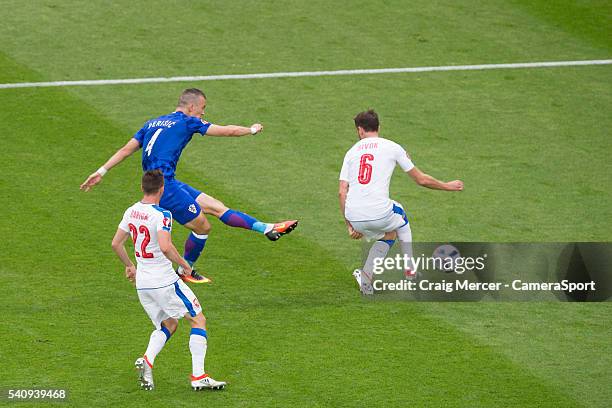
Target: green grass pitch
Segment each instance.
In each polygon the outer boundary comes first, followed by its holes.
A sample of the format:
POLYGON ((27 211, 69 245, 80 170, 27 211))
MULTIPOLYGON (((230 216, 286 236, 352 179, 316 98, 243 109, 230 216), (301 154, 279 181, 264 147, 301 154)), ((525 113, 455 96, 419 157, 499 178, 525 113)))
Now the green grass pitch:
MULTIPOLYGON (((612 303, 417 303, 362 300, 349 273, 360 262, 360 244, 348 239, 337 205, 337 178, 344 153, 356 140, 351 117, 370 106, 378 109, 383 135, 404 145, 420 168, 442 179, 462 178, 467 188, 459 195, 420 189, 399 173, 392 182, 392 196, 407 207, 416 240, 469 241, 610 241, 612 237, 612 136, 612 69, 608 66, 588 67, 305 78, 85 87, 0 89, 2 248, 0 259, 3 322, 0 346, 0 388, 68 388, 71 397, 63 406, 284 406, 607 407, 612 399, 612 303), (139 198, 140 163, 137 155, 110 172, 92 193, 81 193, 77 186, 151 117, 170 112, 180 91, 187 86, 201 87, 208 95, 207 119, 214 123, 265 124, 265 133, 251 138, 193 140, 184 153, 177 176, 228 204, 267 221, 298 217, 302 225, 291 235, 274 244, 251 232, 227 228, 216 220, 200 268, 214 279, 214 285, 194 288, 208 319, 210 338, 206 366, 213 376, 230 382, 225 392, 193 393, 189 387, 188 325, 184 323, 156 360, 156 391, 140 392, 131 364, 146 347, 151 326, 109 245, 123 210, 139 198)), ((0 34, 0 83, 67 80, 596 59, 612 57, 612 7, 609 1, 331 1, 130 1, 102 2, 4 0, 0 34)), ((181 249, 187 230, 177 225, 173 240, 181 249)))

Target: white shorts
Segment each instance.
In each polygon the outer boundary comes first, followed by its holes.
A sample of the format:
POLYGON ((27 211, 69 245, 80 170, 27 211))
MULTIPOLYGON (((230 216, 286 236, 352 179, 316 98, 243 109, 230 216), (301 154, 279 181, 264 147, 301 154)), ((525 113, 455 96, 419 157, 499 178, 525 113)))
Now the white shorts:
POLYGON ((153 289, 141 289, 137 291, 140 302, 153 323, 157 329, 161 329, 161 322, 169 318, 181 319, 187 312, 193 317, 203 311, 196 296, 192 291, 183 281, 179 279, 175 283, 161 288, 153 289))
POLYGON ((367 241, 378 240, 382 239, 387 232, 394 231, 409 223, 402 205, 395 201, 393 201, 393 206, 391 211, 384 217, 376 220, 360 221, 351 221, 351 224, 356 231, 364 235, 367 241))

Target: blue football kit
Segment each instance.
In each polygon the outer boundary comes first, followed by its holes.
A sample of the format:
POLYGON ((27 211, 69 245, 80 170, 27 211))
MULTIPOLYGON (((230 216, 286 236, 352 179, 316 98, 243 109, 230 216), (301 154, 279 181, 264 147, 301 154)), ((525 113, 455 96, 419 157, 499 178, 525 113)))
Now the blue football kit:
POLYGON ((175 220, 184 225, 198 216, 201 210, 196 198, 202 193, 196 189, 180 181, 175 179, 175 172, 181 154, 183 150, 195 134, 205 135, 211 124, 199 118, 186 115, 182 112, 174 112, 148 121, 144 125, 134 136, 142 148, 142 165, 143 171, 159 169, 163 173, 165 181, 164 193, 160 201, 160 206, 172 212, 175 220))

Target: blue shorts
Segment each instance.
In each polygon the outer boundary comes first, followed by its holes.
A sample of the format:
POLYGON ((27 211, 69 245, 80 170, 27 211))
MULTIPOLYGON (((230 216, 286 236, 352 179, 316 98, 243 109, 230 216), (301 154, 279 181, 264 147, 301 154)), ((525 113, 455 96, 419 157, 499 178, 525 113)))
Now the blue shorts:
POLYGON ((201 192, 186 184, 175 179, 169 180, 165 178, 164 192, 160 201, 160 207, 169 210, 172 214, 174 219, 183 225, 191 221, 199 215, 201 211, 200 205, 196 202, 196 198, 201 194, 201 192))

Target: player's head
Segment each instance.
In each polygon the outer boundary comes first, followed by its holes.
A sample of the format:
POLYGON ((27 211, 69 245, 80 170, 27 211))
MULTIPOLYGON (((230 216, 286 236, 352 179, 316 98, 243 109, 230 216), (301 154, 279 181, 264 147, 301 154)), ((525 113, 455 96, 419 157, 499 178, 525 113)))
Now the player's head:
POLYGON ((206 97, 204 93, 199 89, 195 88, 184 89, 179 98, 177 106, 177 110, 179 110, 190 116, 198 117, 199 118, 203 115, 206 104, 206 97))
POLYGON ((141 184, 142 190, 145 196, 154 196, 158 195, 160 198, 163 193, 164 189, 164 177, 162 172, 159 169, 147 171, 143 174, 141 184))
POLYGON ((360 139, 366 136, 366 133, 377 133, 379 129, 379 119, 377 114, 372 108, 367 111, 361 112, 354 117, 354 121, 356 129, 360 139))

